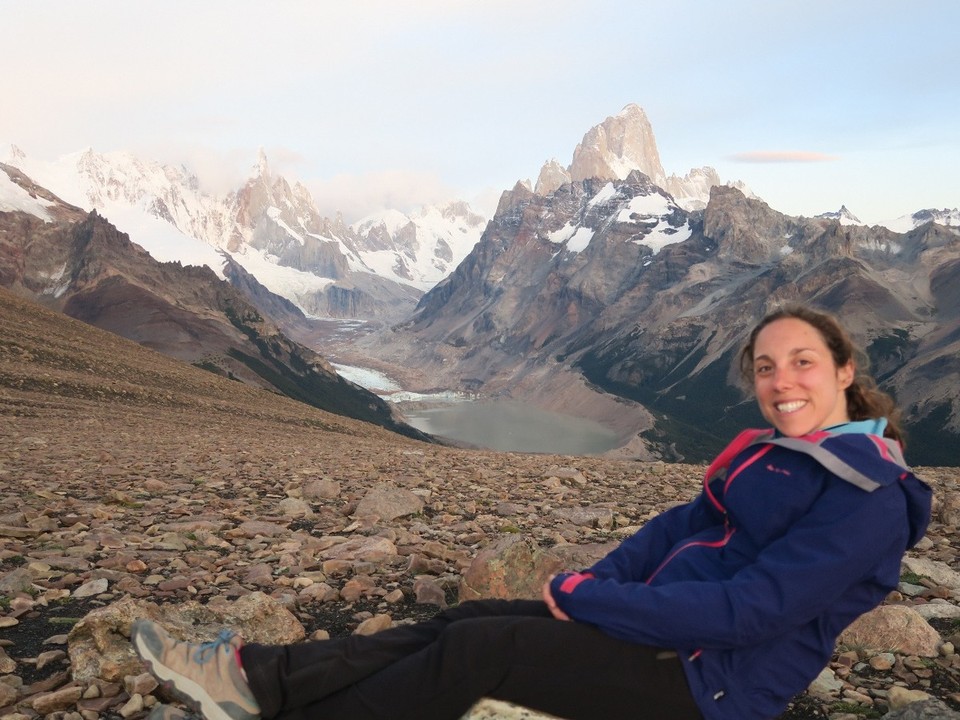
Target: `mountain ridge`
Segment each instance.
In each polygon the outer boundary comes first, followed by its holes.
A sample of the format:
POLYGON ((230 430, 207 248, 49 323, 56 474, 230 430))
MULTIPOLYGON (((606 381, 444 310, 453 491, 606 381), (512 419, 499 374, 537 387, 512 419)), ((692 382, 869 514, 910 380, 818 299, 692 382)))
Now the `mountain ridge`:
POLYGON ((15 146, 7 151, 8 162, 77 206, 94 210, 133 233, 137 242, 160 260, 177 260, 185 264, 206 264, 222 277, 225 252, 272 290, 298 305, 305 313, 323 317, 361 317, 365 319, 398 319, 411 310, 424 289, 436 283, 479 237, 484 220, 460 201, 438 208, 424 208, 418 216, 408 218, 391 233, 377 216, 351 228, 340 218, 323 218, 303 183, 274 175, 262 153, 249 178, 235 190, 219 196, 204 191, 198 178, 184 168, 142 161, 127 153, 99 154, 90 149, 50 163, 31 160, 15 146))
MULTIPOLYGON (((125 152, 97 153, 90 148, 50 163, 34 160, 16 146, 7 147, 7 161, 80 208, 94 209, 122 228, 159 260, 178 260, 183 264, 207 264, 223 277, 224 250, 269 289, 295 303, 304 313, 321 317, 362 319, 390 324, 411 314, 421 294, 448 276, 480 238, 488 219, 473 212, 462 200, 421 208, 420 213, 377 212, 347 226, 341 217, 323 218, 303 182, 274 174, 262 149, 247 178, 227 193, 213 194, 204 190, 202 180, 185 167, 140 160, 125 152)), ((622 180, 633 170, 641 170, 687 211, 705 208, 711 188, 723 184, 740 189, 747 197, 756 197, 740 180, 723 183, 713 167, 694 168, 681 176, 664 172, 652 127, 642 107, 632 103, 585 132, 568 167, 549 159, 531 190, 546 197, 569 181, 591 178, 622 180)), ((960 226, 959 210, 924 209, 880 224, 904 233, 928 221, 960 226)), ((843 206, 836 216, 854 225, 860 222, 843 206)))
POLYGON ((908 233, 844 224, 834 219, 789 217, 729 186, 715 186, 705 210, 686 212, 647 177, 637 172, 622 181, 586 180, 565 185, 546 198, 520 185, 504 197, 482 240, 451 276, 423 297, 413 318, 390 333, 371 338, 363 348, 371 354, 421 368, 434 383, 441 376, 450 386, 490 395, 520 396, 533 402, 548 401, 527 380, 550 366, 556 376, 577 377, 587 386, 634 404, 621 406, 622 413, 654 416, 637 434, 648 450, 672 459, 705 460, 728 435, 715 429, 729 423, 760 422, 733 372, 733 359, 753 322, 778 304, 805 301, 839 314, 867 350, 885 388, 899 397, 913 439, 907 449, 928 464, 960 464, 960 458, 950 451, 960 433, 960 333, 954 287, 960 263, 960 231, 930 222, 908 233), (639 204, 648 212, 631 212, 639 204))
MULTIPOLYGON (((205 266, 183 266, 178 263, 160 263, 94 211, 89 213, 61 201, 14 169, 0 163, 0 185, 11 195, 11 185, 41 202, 46 218, 21 210, 0 210, 0 284, 25 298, 178 359, 223 376, 277 392, 328 411, 368 421, 417 438, 427 437, 402 422, 381 398, 339 376, 321 355, 291 340, 236 289, 205 266)), ((296 320, 295 308, 286 307, 288 320, 296 320)))

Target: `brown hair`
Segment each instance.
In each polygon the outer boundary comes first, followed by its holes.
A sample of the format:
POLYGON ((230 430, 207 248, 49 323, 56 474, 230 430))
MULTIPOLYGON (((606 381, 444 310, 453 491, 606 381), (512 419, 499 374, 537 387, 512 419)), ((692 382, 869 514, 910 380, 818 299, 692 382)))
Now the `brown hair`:
POLYGON ((845 330, 834 316, 798 304, 779 308, 765 316, 752 330, 747 344, 739 354, 739 368, 743 379, 752 385, 754 370, 753 357, 756 340, 761 330, 777 320, 788 318, 798 319, 810 325, 818 331, 830 351, 836 367, 841 367, 852 361, 855 373, 852 383, 845 391, 848 413, 851 420, 861 420, 885 417, 889 421, 884 434, 902 444, 904 440, 899 423, 899 411, 892 397, 877 388, 875 381, 867 372, 868 362, 866 355, 856 347, 845 330))

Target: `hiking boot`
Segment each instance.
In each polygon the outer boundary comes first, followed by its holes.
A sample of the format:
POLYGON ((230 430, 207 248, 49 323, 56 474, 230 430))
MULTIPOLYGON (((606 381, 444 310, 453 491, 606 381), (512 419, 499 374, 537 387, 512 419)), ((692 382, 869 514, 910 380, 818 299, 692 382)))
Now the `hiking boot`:
POLYGON ((188 711, 173 705, 158 703, 147 716, 145 720, 199 720, 200 717, 188 711))
POLYGON ((238 652, 242 644, 240 637, 228 630, 223 630, 216 641, 205 643, 190 643, 174 639, 155 623, 148 620, 139 620, 132 624, 131 640, 137 653, 147 664, 151 671, 170 693, 209 720, 260 720, 260 709, 244 677, 239 663, 238 652))

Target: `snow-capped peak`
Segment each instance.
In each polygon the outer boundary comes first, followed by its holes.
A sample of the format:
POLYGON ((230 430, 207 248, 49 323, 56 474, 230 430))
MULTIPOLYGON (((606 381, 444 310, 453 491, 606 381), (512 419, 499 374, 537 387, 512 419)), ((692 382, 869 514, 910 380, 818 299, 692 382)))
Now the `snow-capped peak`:
POLYGON ((440 206, 424 206, 417 212, 409 215, 395 210, 389 210, 369 215, 350 227, 360 238, 359 253, 364 263, 378 274, 423 290, 430 289, 451 273, 479 241, 486 224, 486 219, 474 213, 465 202, 459 201, 440 206))
POLYGON ((823 213, 816 216, 818 218, 833 220, 838 220, 841 225, 862 225, 863 223, 843 204, 838 211, 823 213))
POLYGON ((960 227, 960 208, 952 209, 925 209, 887 221, 880 222, 879 224, 895 232, 902 233, 909 232, 925 224, 932 222, 942 225, 954 227, 960 227))
MULTIPOLYGON (((32 159, 13 145, 5 152, 10 164, 72 205, 99 212, 159 261, 177 261, 190 265, 207 265, 223 277, 225 252, 275 293, 285 296, 308 313, 325 315, 326 301, 317 294, 336 280, 348 280, 352 273, 363 273, 410 286, 412 297, 436 284, 455 269, 480 238, 486 222, 464 203, 454 202, 442 207, 424 207, 418 214, 406 215, 395 210, 365 219, 350 229, 339 216, 332 220, 321 217, 311 194, 303 184, 272 173, 262 148, 244 185, 222 196, 205 193, 198 178, 184 167, 175 167, 140 159, 127 152, 98 153, 91 148, 47 162, 32 159)), ((3 207, 28 209, 40 217, 45 217, 42 205, 24 199, 22 190, 4 181, 3 207)))
POLYGON ((32 194, 0 168, 0 212, 25 212, 49 223, 53 219, 48 209, 53 203, 43 198, 32 194))

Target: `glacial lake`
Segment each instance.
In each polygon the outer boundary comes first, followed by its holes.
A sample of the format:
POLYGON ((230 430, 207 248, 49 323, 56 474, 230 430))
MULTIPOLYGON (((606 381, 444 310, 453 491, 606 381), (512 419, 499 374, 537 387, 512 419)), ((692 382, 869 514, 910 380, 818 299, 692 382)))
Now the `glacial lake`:
POLYGON ((426 433, 468 443, 475 446, 493 450, 538 453, 584 455, 601 453, 618 445, 616 433, 594 421, 548 412, 517 401, 507 400, 479 400, 450 403, 443 406, 420 409, 406 405, 402 409, 403 414, 409 424, 426 433))
POLYGON ((398 405, 407 423, 424 432, 490 450, 537 453, 582 455, 599 454, 618 446, 616 433, 594 421, 546 411, 518 401, 504 399, 492 400, 474 400, 455 392, 424 394, 403 391, 398 383, 386 375, 372 369, 334 363, 337 372, 347 379, 358 384, 398 405))

